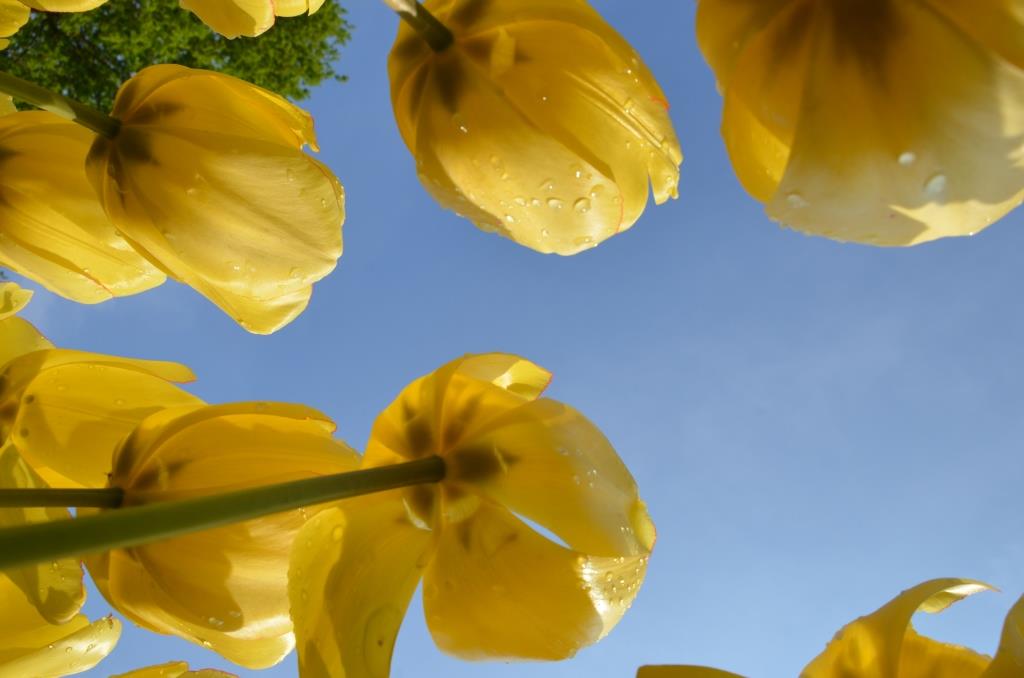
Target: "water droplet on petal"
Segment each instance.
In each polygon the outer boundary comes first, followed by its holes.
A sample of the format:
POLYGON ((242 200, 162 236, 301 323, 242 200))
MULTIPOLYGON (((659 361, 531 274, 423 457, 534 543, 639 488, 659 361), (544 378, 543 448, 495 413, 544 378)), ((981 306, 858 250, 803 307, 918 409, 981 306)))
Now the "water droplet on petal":
POLYGON ((786 196, 786 201, 789 206, 795 209, 801 209, 806 207, 810 204, 798 191, 788 192, 786 196))
POLYGON ((584 213, 588 212, 591 208, 591 203, 590 199, 584 197, 579 199, 575 201, 573 206, 575 210, 580 213, 584 213))
POLYGON ((901 165, 906 167, 912 165, 916 160, 916 154, 912 152, 908 151, 901 154, 898 158, 898 163, 901 165))
POLYGON ((548 198, 547 203, 548 207, 552 209, 561 209, 564 203, 560 199, 556 198, 548 198))
POLYGON ((944 192, 947 186, 947 177, 942 173, 937 173, 929 177, 924 186, 924 190, 927 196, 932 197, 938 197, 944 192))

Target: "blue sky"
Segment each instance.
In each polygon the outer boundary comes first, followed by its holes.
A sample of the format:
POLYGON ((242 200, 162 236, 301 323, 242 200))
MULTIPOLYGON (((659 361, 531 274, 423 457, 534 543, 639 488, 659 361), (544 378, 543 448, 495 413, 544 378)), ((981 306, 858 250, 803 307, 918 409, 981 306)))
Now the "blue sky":
MULTIPOLYGON (((555 664, 466 664, 441 655, 429 639, 417 595, 397 643, 392 676, 629 677, 643 662, 710 664, 758 678, 795 676, 843 624, 922 580, 942 576, 973 577, 1001 587, 916 624, 926 633, 992 653, 1005 612, 1024 589, 1024 543, 1021 538, 1024 421, 1023 304, 1024 213, 1017 211, 978 236, 894 251, 840 244, 779 229, 737 185, 718 133, 721 100, 693 39, 693 2, 596 0, 593 4, 637 49, 662 83, 685 154, 679 200, 647 211, 632 230, 574 258, 542 256, 485 233, 435 205, 421 188, 391 116, 385 61, 398 22, 379 2, 348 2, 355 33, 340 64, 350 82, 323 86, 308 103, 317 120, 323 159, 340 176, 348 195, 345 253, 336 272, 317 286, 310 307, 295 323, 271 337, 249 336, 211 305, 179 284, 94 307, 76 306, 41 291, 26 314, 60 346, 184 362, 200 376, 192 390, 209 401, 274 400, 304 402, 332 415, 344 439, 361 448, 375 416, 408 381, 465 352, 510 351, 531 358, 556 374, 549 395, 575 405, 603 429, 633 472, 660 532, 647 580, 631 612, 607 639, 568 662, 555 664)), ((92 674, 106 675, 146 664, 186 658, 196 667, 231 668, 215 655, 187 643, 128 628, 113 656, 92 674)), ((294 656, 262 676, 295 676, 294 656)), ((96 617, 110 609, 94 590, 86 611, 96 617)))

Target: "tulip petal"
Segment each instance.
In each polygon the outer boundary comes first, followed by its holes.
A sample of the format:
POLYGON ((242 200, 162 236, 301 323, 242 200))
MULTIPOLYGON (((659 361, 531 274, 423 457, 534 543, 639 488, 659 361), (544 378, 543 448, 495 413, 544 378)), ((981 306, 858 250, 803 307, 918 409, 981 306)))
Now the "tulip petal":
POLYGON ((359 457, 347 446, 330 435, 335 426, 325 415, 311 408, 283 403, 244 402, 219 405, 178 407, 157 412, 141 421, 119 449, 111 480, 114 485, 131 489, 125 503, 174 500, 204 492, 227 492, 270 482, 284 482, 320 474, 344 472, 358 467, 359 457), (175 469, 175 487, 162 487, 160 479, 169 469, 175 469))
MULTIPOLYGON (((71 620, 78 612, 85 600, 82 569, 77 559, 68 558, 5 571, 5 575, 18 586, 48 623, 60 624, 71 620)), ((0 488, 14 488, 27 489, 46 488, 47 484, 26 464, 12 444, 7 444, 0 452, 0 488)), ((13 508, 0 508, 0 527, 11 527, 71 518, 67 508, 13 508)))
POLYGON ((1011 609, 1006 617, 998 650, 990 665, 984 674, 982 678, 1016 678, 1024 674, 1024 597, 1023 595, 1011 609))
POLYGON ((1002 58, 1019 68, 1024 69, 1024 40, 1021 35, 1024 24, 1024 7, 1016 0, 990 0, 985 3, 978 3, 971 0, 928 0, 927 4, 933 9, 946 17, 978 44, 992 49, 1002 58))
POLYGON ((424 576, 424 606, 427 622, 436 643, 444 651, 466 659, 525 658, 553 660, 564 659, 604 636, 630 605, 642 580, 644 567, 638 559, 593 558, 566 548, 540 535, 505 509, 485 501, 468 520, 443 526, 436 551, 424 576))
POLYGON ((22 288, 15 283, 11 282, 0 283, 0 320, 7 319, 25 307, 33 295, 33 291, 22 288))
POLYGON ((163 664, 142 668, 113 676, 110 678, 238 678, 233 674, 211 669, 190 670, 187 662, 170 662, 163 664))
POLYGON ((202 404, 200 400, 169 381, 191 381, 193 376, 187 368, 178 364, 136 360, 59 349, 34 353, 14 360, 8 366, 6 388, 0 390, 0 402, 16 402, 14 420, 10 424, 11 438, 28 461, 39 471, 47 470, 62 478, 70 486, 101 487, 106 486, 115 448, 146 416, 162 408, 202 404))
MULTIPOLYGON (((0 320, 0 367, 17 357, 38 350, 53 348, 53 346, 33 325, 19 317, 11 317, 0 320)), ((2 391, 2 373, 0 373, 0 391, 2 391)))
POLYGON ((340 507, 323 511, 308 522, 297 538, 289 572, 291 600, 301 675, 316 678, 331 676, 354 678, 375 678, 389 675, 394 642, 409 602, 418 584, 433 537, 431 533, 413 527, 396 492, 390 492, 343 502, 340 507))
POLYGON ((988 658, 967 649, 938 642, 918 635, 910 626, 912 616, 919 610, 934 613, 965 597, 990 588, 983 583, 962 579, 939 579, 926 582, 904 592, 875 612, 852 622, 843 628, 821 654, 804 669, 800 678, 831 678, 838 675, 855 675, 859 678, 888 678, 899 675, 903 678, 970 678, 980 676, 989 662, 988 658))
MULTIPOLYGON (((769 26, 743 42, 745 49, 735 57, 737 62, 726 87, 723 113, 722 134, 736 173, 741 183, 748 192, 762 202, 769 201, 776 192, 786 169, 798 119, 811 52, 810 40, 794 41, 792 37, 809 19, 808 5, 804 3, 790 3, 785 9, 773 11, 769 26)), ((706 8, 731 7, 747 7, 749 3, 701 2, 699 13, 712 15, 705 22, 721 18, 722 11, 713 12, 706 8)), ((752 17, 744 17, 745 32, 752 32, 752 17)))
POLYGON ((31 8, 39 11, 50 12, 80 12, 89 11, 105 4, 108 0, 18 0, 31 8))
MULTIPOLYGON (((0 50, 7 46, 8 41, 1 38, 7 38, 14 35, 28 20, 30 15, 30 10, 26 5, 18 0, 0 0, 0 50)), ((0 94, 0 99, 5 98, 0 94)))
POLYGON ((528 360, 512 354, 491 353, 487 354, 468 355, 449 364, 455 373, 483 381, 490 382, 499 387, 528 400, 536 399, 548 386, 552 377, 551 373, 528 360))
MULTIPOLYGON (((494 76, 495 81, 538 128, 564 141, 597 167, 607 167, 614 181, 610 185, 594 184, 586 195, 592 208, 601 201, 621 199, 622 222, 618 230, 626 230, 638 219, 647 203, 649 180, 658 205, 677 195, 681 152, 668 115, 668 103, 656 80, 634 51, 605 23, 600 31, 589 31, 570 41, 564 39, 565 32, 576 27, 554 22, 532 24, 520 22, 508 28, 508 39, 515 41, 516 66, 494 76)), ((486 38, 476 38, 466 44, 467 50, 486 38)))
MULTIPOLYGON (((974 40, 927 6, 917 3, 885 3, 886 11, 843 4, 817 5, 817 17, 812 23, 814 45, 790 159, 778 189, 767 206, 769 216, 798 229, 841 239, 883 245, 908 245, 947 236, 966 235, 979 231, 1020 203, 1024 195, 1024 72, 974 40), (840 132, 836 120, 845 121, 840 132)), ((790 39, 811 41, 809 34, 790 39)), ((1018 25, 1017 36, 1024 35, 1024 25, 1018 25)))
POLYGON ((274 2, 270 0, 180 0, 180 6, 192 12, 216 32, 227 38, 236 38, 240 36, 255 37, 270 29, 274 23, 274 2))
POLYGON ((275 0, 274 9, 276 16, 285 17, 289 17, 298 16, 304 14, 313 14, 320 9, 325 0, 275 0))
POLYGON ((0 616, 5 632, 0 638, 0 675, 7 677, 57 678, 83 672, 95 666, 112 650, 120 635, 121 623, 109 616, 90 624, 84 615, 78 615, 66 624, 52 625, 40 616, 36 609, 7 577, 0 573, 0 616))
POLYGON ((117 550, 86 559, 87 568, 97 587, 110 604, 135 623, 154 632, 179 636, 213 650, 231 661, 251 669, 267 668, 281 661, 295 647, 286 606, 266 591, 271 585, 283 589, 283 577, 276 573, 285 566, 280 555, 288 553, 292 542, 282 540, 278 531, 298 528, 299 519, 289 514, 283 518, 277 516, 262 522, 253 521, 161 542, 154 556, 141 557, 139 550, 117 550), (228 581, 244 585, 228 592, 223 586, 228 581), (261 555, 266 558, 261 564, 257 560, 261 555), (240 593, 250 595, 242 601, 240 593), (247 585, 250 591, 238 592, 247 585))
POLYGON ((607 440, 595 426, 573 408, 550 399, 540 399, 492 417, 485 426, 467 435, 452 454, 451 475, 454 482, 459 482, 459 465, 463 458, 488 452, 502 460, 501 472, 473 479, 475 490, 552 530, 574 548, 590 553, 612 556, 646 555, 654 545, 654 527, 638 494, 636 483, 607 440))
POLYGON ((744 678, 737 674, 707 667, 674 665, 650 665, 641 667, 637 673, 637 678, 744 678))
POLYGON ((301 151, 303 144, 315 145, 310 116, 281 98, 229 76, 171 66, 147 68, 123 87, 115 104, 115 115, 122 120, 122 131, 114 141, 98 140, 88 158, 89 175, 108 213, 138 251, 169 274, 195 288, 254 333, 270 333, 294 319, 307 305, 314 283, 332 271, 342 251, 341 226, 344 220, 344 192, 339 182, 325 166, 301 151))
POLYGON ((83 169, 86 157, 95 135, 82 127, 48 112, 26 111, 0 117, 0 163, 3 169, 3 180, 0 184, 0 210, 5 228, 0 237, 0 263, 65 297, 81 303, 95 303, 148 290, 162 283, 166 277, 130 247, 107 218, 83 169))
POLYGON ((697 0, 696 31, 698 42, 702 53, 714 72, 720 89, 725 90, 731 86, 737 60, 741 57, 762 32, 774 29, 780 13, 796 4, 789 0, 697 0))

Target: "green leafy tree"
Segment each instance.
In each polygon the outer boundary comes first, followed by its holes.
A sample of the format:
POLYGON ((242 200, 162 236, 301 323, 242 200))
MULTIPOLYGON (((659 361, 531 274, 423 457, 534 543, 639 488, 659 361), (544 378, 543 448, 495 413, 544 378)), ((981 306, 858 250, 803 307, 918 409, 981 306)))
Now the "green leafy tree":
POLYGON ((249 81, 297 101, 307 97, 311 88, 326 80, 345 80, 335 70, 341 47, 348 41, 350 26, 345 19, 345 10, 334 1, 326 3, 318 12, 310 16, 279 18, 273 28, 259 37, 228 40, 216 34, 173 0, 112 0, 92 12, 63 14, 34 12, 30 20, 14 37, 8 50, 0 51, 0 68, 108 112, 119 86, 137 71, 151 64, 172 63, 220 71, 249 81))

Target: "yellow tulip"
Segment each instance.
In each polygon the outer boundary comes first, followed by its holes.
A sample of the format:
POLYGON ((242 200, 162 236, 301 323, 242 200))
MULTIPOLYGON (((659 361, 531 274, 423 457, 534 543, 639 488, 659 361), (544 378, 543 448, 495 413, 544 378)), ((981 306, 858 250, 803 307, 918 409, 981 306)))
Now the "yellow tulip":
POLYGON ((668 115, 666 97, 633 48, 583 0, 507 0, 503 2, 471 2, 464 0, 432 0, 425 5, 453 33, 455 43, 435 53, 413 29, 403 23, 389 60, 392 100, 399 131, 415 158, 420 178, 430 193, 444 206, 467 217, 483 230, 496 232, 539 252, 572 255, 631 227, 645 209, 651 184, 657 204, 676 196, 682 156, 668 115))
POLYGON ((274 0, 180 0, 180 6, 192 12, 202 21, 215 31, 227 38, 235 38, 241 36, 256 37, 274 26, 274 0))
POLYGON ((29 8, 18 0, 0 0, 0 49, 7 47, 9 43, 7 39, 15 34, 28 20, 30 13, 29 8))
POLYGON ((0 237, 0 265, 38 282, 57 294, 82 303, 98 303, 114 297, 134 294, 162 284, 166 276, 137 252, 122 238, 106 216, 84 171, 85 160, 95 135, 82 127, 48 112, 26 111, 0 117, 0 165, 3 171, 0 183, 0 220, 5 225, 0 237))
POLYGON ((108 0, 19 0, 25 5, 35 10, 47 12, 82 12, 94 9, 106 3, 108 0))
POLYGON ((227 38, 236 38, 240 36, 255 37, 269 30, 275 22, 275 16, 290 17, 316 13, 326 0, 180 0, 181 7, 189 10, 216 32, 227 38))
POLYGON ((97 138, 86 163, 89 176, 111 221, 138 251, 171 276, 195 288, 252 332, 270 333, 294 319, 307 305, 314 283, 332 271, 342 251, 341 227, 344 217, 343 188, 328 168, 300 150, 305 144, 317 148, 310 115, 272 93, 224 74, 170 65, 145 68, 120 88, 112 115, 121 122, 115 139, 97 138))
POLYGON ((237 678, 232 675, 218 670, 206 669, 191 671, 186 662, 171 662, 165 664, 138 669, 111 677, 112 678, 237 678))
POLYGON ((54 625, 47 622, 8 577, 0 573, 0 626, 4 631, 0 636, 0 678, 58 678, 83 672, 94 667, 114 648, 120 634, 121 623, 109 616, 90 624, 85 615, 78 615, 66 624, 54 625))
MULTIPOLYGON (((57 624, 68 622, 77 614, 85 600, 81 566, 78 560, 70 558, 46 562, 4 572, 14 585, 21 589, 28 600, 48 623, 57 624)), ((12 444, 8 443, 0 447, 0 489, 39 489, 49 487, 45 482, 21 457, 12 444)), ((0 508, 0 528, 14 527, 37 523, 71 518, 67 508, 54 507, 44 508, 12 508, 0 508)), ((9 631, 6 627, 0 626, 4 633, 9 631)))
POLYGON ((101 487, 106 484, 115 448, 146 416, 163 408, 202 404, 200 400, 170 383, 192 381, 195 377, 187 367, 174 363, 133 359, 62 349, 49 349, 25 353, 8 362, 0 373, 0 441, 9 439, 35 470, 54 485, 61 487, 101 487))
POLYGON ((492 354, 461 358, 414 382, 379 416, 372 431, 363 466, 376 467, 437 455, 447 463, 445 481, 341 502, 311 519, 297 539, 291 566, 290 587, 301 675, 308 677, 380 678, 388 674, 393 646, 406 606, 422 577, 427 623, 437 644, 445 651, 469 659, 500 658, 563 659, 606 635, 630 606, 644 577, 655 533, 634 481, 606 438, 585 418, 567 405, 539 397, 551 374, 516 356, 492 354), (564 546, 535 531, 519 515, 547 527, 568 545, 564 546))
POLYGON ((934 613, 940 612, 956 601, 990 587, 969 580, 953 579, 940 579, 926 582, 904 592, 875 612, 852 622, 842 629, 824 651, 804 669, 801 678, 831 678, 837 675, 866 678, 1019 678, 1024 670, 1024 638, 1018 634, 1024 608, 1020 603, 1007 619, 1007 627, 1013 626, 1015 617, 1018 630, 1016 638, 1010 638, 1011 645, 1000 644, 999 654, 1003 655, 998 662, 966 648, 939 642, 917 634, 911 626, 911 617, 919 610, 934 613), (1017 665, 1014 672, 1004 670, 1011 664, 1017 665))
POLYGON ((895 0, 698 0, 697 38, 725 96, 722 132, 737 175, 748 192, 764 204, 770 217, 802 231, 842 240, 881 245, 910 245, 942 237, 974 234, 1009 211, 1024 199, 1024 14, 1015 0, 902 2, 895 0))
MULTIPOLYGON (((295 534, 316 508, 287 512, 129 549, 121 549, 85 559, 90 573, 108 602, 138 625, 157 632, 177 635, 204 646, 247 668, 264 668, 281 660, 295 645, 288 610, 287 575, 289 554, 295 534)), ((125 490, 125 506, 192 497, 353 470, 359 458, 346 446, 332 437, 333 424, 322 414, 302 406, 271 403, 241 403, 237 404, 163 410, 144 420, 117 450, 110 485, 125 490)))
MULTIPOLYGON (((1016 603, 1007 616, 997 654, 993 659, 963 647, 939 642, 917 634, 911 626, 911 618, 917 611, 940 612, 956 601, 990 587, 973 581, 960 579, 939 579, 926 582, 904 592, 875 612, 852 622, 842 629, 821 655, 814 659, 800 674, 801 678, 1017 678, 1024 676, 1024 596, 1016 603)), ((702 667, 684 666, 650 666, 639 669, 638 678, 741 678, 737 675, 702 667)))
MULTIPOLYGON (((15 282, 0 283, 0 368, 16 357, 37 350, 53 348, 53 345, 28 322, 14 315, 27 304, 32 295, 31 291, 22 289, 15 282)), ((5 387, 1 379, 0 380, 0 391, 5 387)))

